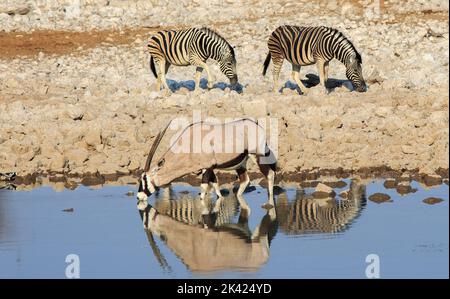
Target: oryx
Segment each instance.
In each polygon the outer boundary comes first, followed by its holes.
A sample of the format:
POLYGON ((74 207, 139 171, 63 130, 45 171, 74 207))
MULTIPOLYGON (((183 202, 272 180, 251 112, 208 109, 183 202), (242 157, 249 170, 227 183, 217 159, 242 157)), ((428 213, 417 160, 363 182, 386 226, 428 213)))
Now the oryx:
MULTIPOLYGON (((269 205, 274 206, 273 197, 273 188, 276 165, 276 160, 272 151, 266 143, 264 128, 253 120, 246 118, 224 123, 195 122, 184 128, 167 150, 151 168, 152 159, 169 125, 164 128, 157 136, 150 150, 143 173, 141 176, 137 196, 138 200, 146 200, 158 188, 171 183, 176 179, 191 173, 198 174, 202 173, 201 194, 202 204, 211 184, 219 198, 222 198, 215 170, 233 170, 237 172, 240 183, 237 195, 240 199, 250 181, 247 171, 247 162, 249 157, 255 160, 260 170, 268 182, 269 205), (180 151, 182 143, 184 147, 180 151)), ((244 208, 248 208, 244 200, 241 204, 244 208)))

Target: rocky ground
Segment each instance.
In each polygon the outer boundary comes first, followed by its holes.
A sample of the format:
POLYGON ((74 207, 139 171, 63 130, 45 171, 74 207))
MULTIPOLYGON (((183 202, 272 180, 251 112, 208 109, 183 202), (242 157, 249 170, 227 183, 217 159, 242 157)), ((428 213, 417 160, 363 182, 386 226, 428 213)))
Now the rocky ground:
MULTIPOLYGON (((171 118, 182 117, 192 119, 193 111, 222 120, 227 117, 270 117, 278 123, 278 149, 280 173, 291 174, 318 169, 341 169, 355 171, 376 167, 434 175, 448 176, 449 132, 449 83, 448 78, 449 64, 448 1, 436 1, 294 1, 242 1, 87 1, 67 1, 8 1, 0 3, 0 172, 16 171, 19 176, 54 173, 78 176, 89 174, 105 175, 134 173, 142 168, 149 148, 156 134, 171 118), (271 93, 271 76, 261 77, 262 63, 267 53, 266 42, 271 31, 281 24, 326 25, 338 28, 353 41, 363 58, 363 70, 370 89, 365 93, 351 92, 343 81, 328 94, 309 75, 310 91, 307 96, 299 95, 290 81, 290 68, 287 62, 283 65, 282 78, 287 84, 278 96, 271 93), (217 30, 236 47, 239 77, 242 87, 238 92, 227 87, 227 80, 211 60, 209 64, 218 84, 211 90, 192 91, 194 67, 172 67, 167 76, 173 92, 168 98, 155 91, 155 80, 150 73, 146 45, 149 36, 160 28, 180 28, 192 25, 207 25, 217 30)), ((345 68, 337 61, 330 64, 330 78, 345 79, 345 68)), ((316 67, 303 67, 300 75, 316 74, 316 67)))

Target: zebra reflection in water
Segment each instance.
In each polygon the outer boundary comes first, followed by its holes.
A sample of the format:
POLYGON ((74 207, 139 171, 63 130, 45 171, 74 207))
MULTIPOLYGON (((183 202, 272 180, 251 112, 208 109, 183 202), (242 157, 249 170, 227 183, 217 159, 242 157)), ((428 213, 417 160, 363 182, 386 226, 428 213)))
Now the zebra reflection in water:
POLYGON ((367 202, 366 195, 366 186, 352 180, 348 194, 347 199, 338 201, 334 198, 324 199, 315 199, 309 194, 305 194, 304 190, 300 189, 296 190, 295 201, 287 202, 286 193, 279 194, 277 204, 277 214, 280 228, 284 233, 292 235, 297 235, 319 233, 337 233, 345 231, 361 213, 367 202))

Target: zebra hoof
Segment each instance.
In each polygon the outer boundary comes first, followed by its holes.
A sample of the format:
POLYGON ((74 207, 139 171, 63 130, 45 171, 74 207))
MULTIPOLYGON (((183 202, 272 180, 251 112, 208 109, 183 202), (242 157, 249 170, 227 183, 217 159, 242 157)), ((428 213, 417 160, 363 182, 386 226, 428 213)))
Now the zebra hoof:
POLYGON ((172 93, 171 91, 167 90, 166 91, 165 90, 163 94, 165 97, 169 97, 172 93))

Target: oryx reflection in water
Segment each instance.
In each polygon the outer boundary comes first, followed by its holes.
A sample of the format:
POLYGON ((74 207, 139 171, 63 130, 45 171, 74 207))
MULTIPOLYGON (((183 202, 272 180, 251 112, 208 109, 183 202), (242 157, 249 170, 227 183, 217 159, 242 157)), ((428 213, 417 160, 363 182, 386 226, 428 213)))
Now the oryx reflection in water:
POLYGON ((174 200, 157 200, 154 207, 149 205, 147 201, 138 201, 138 207, 151 247, 161 266, 168 267, 165 259, 157 247, 152 235, 158 236, 181 260, 192 272, 203 272, 227 269, 248 270, 256 270, 268 261, 269 253, 269 246, 277 230, 276 212, 275 208, 268 209, 258 225, 252 232, 249 228, 248 223, 249 210, 242 208, 238 211, 238 200, 235 194, 223 197, 216 201, 212 212, 205 214, 201 200, 193 196, 186 195, 174 200), (236 223, 231 220, 239 213, 238 219, 236 223))
MULTIPOLYGON (((208 214, 204 214, 204 207, 197 195, 191 194, 182 194, 166 189, 162 196, 158 195, 152 207, 147 201, 138 201, 138 208, 153 252, 163 268, 169 268, 166 260, 157 246, 153 236, 158 236, 167 246, 187 267, 191 272, 204 272, 220 270, 245 270, 254 271, 266 264, 269 258, 269 247, 279 228, 283 234, 293 234, 324 233, 331 234, 345 231, 360 214, 366 203, 366 194, 364 185, 352 182, 346 200, 326 199, 315 199, 305 193, 303 189, 296 189, 295 198, 289 200, 287 196, 292 192, 283 192, 278 195, 275 207, 266 210, 253 232, 248 225, 250 212, 243 203, 244 199, 232 194, 226 197, 219 198, 213 205, 210 201, 208 214)), ((251 192, 248 196, 261 196, 256 192, 251 192)))

